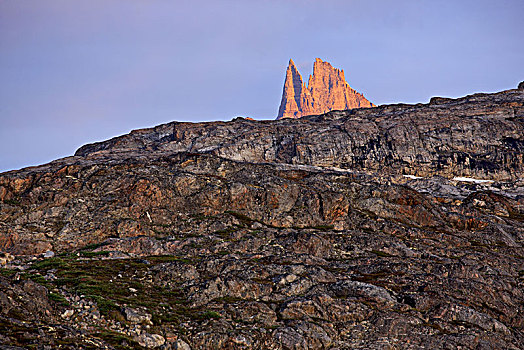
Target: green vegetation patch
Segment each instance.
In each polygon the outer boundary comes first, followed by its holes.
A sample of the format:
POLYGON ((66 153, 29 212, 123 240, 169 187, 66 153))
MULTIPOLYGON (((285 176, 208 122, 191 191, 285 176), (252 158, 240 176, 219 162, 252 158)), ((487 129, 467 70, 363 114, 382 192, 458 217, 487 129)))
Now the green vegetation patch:
POLYGON ((218 312, 209 310, 206 310, 202 312, 198 314, 197 313, 197 318, 204 320, 215 319, 219 319, 222 317, 218 312))
POLYGON ((100 242, 102 243, 95 243, 89 244, 80 249, 82 251, 89 250, 93 250, 101 247, 107 245, 105 242, 100 242))
POLYGON ((69 303, 66 298, 61 295, 57 293, 51 292, 49 292, 48 295, 49 299, 54 301, 58 303, 63 306, 68 306, 69 304, 69 303))
POLYGON ((254 222, 259 220, 257 220, 253 219, 241 213, 240 213, 233 211, 226 211, 225 213, 229 214, 233 216, 243 224, 245 225, 249 225, 254 222))
POLYGON ((16 271, 14 270, 4 268, 0 268, 0 276, 9 277, 14 275, 15 273, 16 275, 16 271))
POLYGON ((48 286, 47 283, 48 282, 42 275, 38 274, 28 273, 24 273, 23 276, 24 278, 29 279, 36 283, 44 285, 47 287, 48 286))
MULTIPOLYGON (((57 288, 63 289, 70 293, 92 300, 96 303, 100 312, 104 317, 124 323, 126 321, 122 313, 122 307, 127 306, 134 308, 143 307, 152 315, 153 325, 169 324, 180 329, 180 324, 189 320, 202 321, 221 318, 220 313, 200 308, 191 308, 183 290, 177 281, 171 281, 166 285, 155 283, 154 273, 151 269, 156 265, 172 262, 187 264, 194 264, 199 258, 183 258, 179 256, 153 256, 137 259, 96 259, 106 254, 106 252, 92 252, 81 250, 71 255, 64 255, 34 262, 29 270, 22 274, 23 278, 30 279, 45 286, 50 290, 57 288), (47 280, 43 277, 51 271, 57 278, 47 280), (88 257, 93 258, 88 260, 77 257, 88 257)), ((49 299, 64 306, 68 305, 67 300, 58 292, 48 292, 49 299)), ((101 333, 100 337, 116 347, 119 335, 111 333, 101 333)), ((135 348, 134 344, 126 340, 127 347, 119 348, 135 348)), ((8 270, 0 269, 1 273, 5 275, 12 274, 8 270)))
POLYGON ((231 234, 237 231, 239 227, 231 226, 224 229, 215 231, 213 234, 214 235, 218 236, 226 240, 230 240, 231 238, 231 234))
POLYGON ((32 264, 32 269, 40 270, 59 269, 67 268, 67 264, 66 260, 62 257, 52 257, 54 258, 49 258, 44 260, 38 261, 32 264))
POLYGON ((388 253, 382 251, 376 250, 372 250, 371 252, 376 255, 380 257, 394 257, 394 256, 388 253))
POLYGON ((17 199, 7 199, 3 200, 4 203, 12 206, 16 206, 20 205, 20 201, 17 199))
POLYGON ((140 345, 130 337, 124 334, 112 331, 104 330, 94 335, 103 340, 111 345, 116 349, 120 350, 135 349, 143 349, 140 345))
POLYGON ((108 251, 100 251, 96 252, 90 251, 81 251, 80 253, 82 256, 90 258, 102 256, 107 256, 111 253, 108 251))
POLYGON ((312 228, 320 231, 329 231, 334 229, 334 226, 332 225, 317 225, 319 226, 315 226, 312 228))
MULTIPOLYGON (((180 262, 190 264, 191 260, 173 256, 156 256, 145 259, 121 259, 86 260, 60 257, 39 261, 33 264, 33 269, 24 276, 44 285, 49 288, 61 287, 77 295, 81 295, 96 302, 101 314, 109 318, 122 322, 124 321, 121 311, 122 307, 126 305, 132 307, 145 307, 154 317, 157 322, 178 324, 184 320, 198 318, 200 310, 187 308, 187 302, 182 290, 176 287, 159 286, 150 281, 150 268, 157 264, 168 262, 180 262), (54 273, 57 279, 46 281, 42 275, 49 269, 55 269, 54 273)), ((67 302, 59 293, 50 293, 48 298, 62 304, 67 302)), ((94 257, 102 256, 103 251, 98 254, 88 255, 94 257)), ((81 251, 81 255, 85 255, 92 252, 81 251)))

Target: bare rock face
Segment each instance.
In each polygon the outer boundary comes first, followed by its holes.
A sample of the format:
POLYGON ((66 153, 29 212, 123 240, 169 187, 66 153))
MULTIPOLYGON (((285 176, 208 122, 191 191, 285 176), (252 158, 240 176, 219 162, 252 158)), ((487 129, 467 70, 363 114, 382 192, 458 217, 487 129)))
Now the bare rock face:
MULTIPOLYGON (((376 108, 333 111, 323 115, 272 121, 256 121, 239 118, 229 122, 197 123, 169 123, 80 148, 75 155, 35 167, 0 174, 0 276, 0 348, 205 349, 524 349, 524 90, 515 89, 493 94, 477 94, 458 99, 432 98, 429 104, 380 106, 376 108)), ((295 70, 289 69, 290 89, 304 88, 295 70)), ((309 85, 319 87, 324 83, 315 81, 309 85)))
MULTIPOLYGON (((173 122, 148 129, 135 130, 129 134, 106 141, 83 146, 76 152, 76 156, 87 157, 107 155, 112 157, 138 155, 145 157, 154 152, 187 152, 208 153, 233 160, 260 163, 280 163, 324 167, 333 167, 355 171, 374 172, 384 174, 407 174, 419 176, 474 177, 493 180, 521 178, 524 172, 524 90, 515 89, 491 94, 476 94, 456 99, 435 97, 427 104, 398 104, 342 111, 332 111, 322 115, 304 117, 297 119, 286 118, 275 121, 254 121, 238 118, 230 122, 192 123, 173 122)), ((0 198, 9 198, 8 188, 3 184, 0 176, 0 198)), ((20 179, 10 185, 22 189, 29 184, 27 179, 20 179)))
POLYGON ((308 86, 305 85, 299 72, 293 61, 290 59, 286 74, 286 78, 280 107, 277 119, 286 118, 299 118, 306 115, 316 115, 325 113, 332 110, 344 110, 356 108, 373 107, 373 104, 370 102, 360 93, 351 88, 346 81, 344 75, 344 71, 335 68, 329 63, 317 58, 314 64, 313 74, 309 77, 308 86))

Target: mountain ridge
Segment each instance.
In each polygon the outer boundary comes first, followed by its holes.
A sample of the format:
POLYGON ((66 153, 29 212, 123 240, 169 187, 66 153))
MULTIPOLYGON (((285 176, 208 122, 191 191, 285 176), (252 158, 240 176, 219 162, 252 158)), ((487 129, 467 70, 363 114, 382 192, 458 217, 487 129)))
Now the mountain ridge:
POLYGON ((424 176, 428 174, 448 176, 491 176, 513 178, 523 173, 521 136, 524 132, 522 121, 524 90, 513 89, 495 93, 479 93, 455 99, 435 97, 427 104, 397 104, 343 111, 333 111, 323 115, 304 117, 297 119, 286 118, 275 121, 252 121, 239 118, 229 122, 185 123, 174 122, 147 129, 140 129, 108 141, 84 145, 74 155, 83 156, 100 151, 109 152, 131 150, 136 152, 165 151, 207 152, 234 160, 332 166, 355 170, 410 174, 424 176), (505 147, 505 159, 499 159, 495 145, 505 147), (319 135, 318 129, 325 129, 323 138, 319 135))

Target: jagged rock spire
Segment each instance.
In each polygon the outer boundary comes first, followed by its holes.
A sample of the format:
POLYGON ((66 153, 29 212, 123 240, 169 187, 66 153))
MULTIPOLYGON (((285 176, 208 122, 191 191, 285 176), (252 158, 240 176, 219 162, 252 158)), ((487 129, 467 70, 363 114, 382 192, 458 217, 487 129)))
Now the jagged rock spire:
POLYGON ((335 68, 329 63, 317 58, 314 64, 313 73, 309 78, 307 88, 305 85, 300 74, 293 61, 291 59, 287 69, 282 98, 277 119, 284 118, 299 118, 305 115, 319 114, 327 112, 331 110, 341 110, 364 107, 371 107, 374 105, 361 94, 352 89, 345 80, 344 71, 335 68))
POLYGON ((299 72, 292 59, 290 59, 288 64, 281 103, 279 110, 279 117, 294 117, 295 113, 300 113, 300 109, 301 103, 300 98, 305 88, 302 78, 299 72))

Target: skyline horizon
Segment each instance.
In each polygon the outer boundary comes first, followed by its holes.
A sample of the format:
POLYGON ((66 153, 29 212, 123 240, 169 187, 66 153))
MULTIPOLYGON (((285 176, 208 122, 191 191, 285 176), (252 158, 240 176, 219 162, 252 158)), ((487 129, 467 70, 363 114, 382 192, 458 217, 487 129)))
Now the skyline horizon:
MULTIPOLYGON (((78 145, 71 154, 61 156, 47 160, 37 164, 29 164, 18 168, 0 169, 0 173, 20 170, 26 168, 34 167, 46 164, 55 160, 73 156, 76 151, 83 146, 88 144, 101 142, 129 134, 131 132, 137 130, 153 128, 160 125, 173 122, 192 123, 202 123, 223 122, 227 122, 239 117, 244 118, 251 118, 257 121, 268 121, 277 120, 278 111, 275 115, 269 116, 255 116, 247 114, 233 114, 230 118, 220 119, 209 119, 203 118, 200 120, 176 120, 178 119, 167 120, 158 124, 146 125, 127 130, 109 137, 94 140, 78 145)), ((427 101, 411 101, 407 102, 399 101, 393 101, 380 104, 375 104, 372 100, 370 101, 376 105, 373 107, 361 107, 364 108, 373 108, 387 105, 404 104, 409 105, 424 104, 429 103, 431 98, 436 97, 452 98, 453 99, 460 98, 472 95, 485 93, 489 94, 508 90, 517 89, 520 82, 524 81, 524 80, 516 82, 515 86, 500 90, 478 91, 472 91, 463 95, 453 96, 434 95, 428 97, 427 101)), ((312 76, 313 64, 311 64, 311 73, 305 74, 303 76, 308 76, 308 80, 312 76)), ((283 82, 280 90, 283 90, 284 82, 283 82)), ((357 90, 357 92, 362 93, 365 97, 365 93, 357 90)), ((299 69, 301 67, 295 63, 295 64, 299 69)), ((322 61, 330 63, 328 62, 330 61, 324 60, 322 61)), ((342 67, 340 71, 345 71, 342 67)), ((351 87, 351 82, 347 82, 351 87)), ((304 82, 308 87, 309 80, 308 83, 304 82)), ((302 68, 306 65, 302 64, 302 68)), ((285 70, 283 75, 285 76, 285 70)))
MULTIPOLYGON (((273 116, 265 118, 263 117, 255 117, 248 115, 234 115, 228 119, 213 119, 196 121, 186 120, 177 120, 175 119, 163 122, 158 124, 135 128, 103 139, 95 140, 79 145, 71 154, 51 159, 41 163, 24 166, 20 168, 6 169, 4 170, 0 169, 0 173, 4 173, 14 171, 18 171, 27 168, 37 167, 54 161, 73 156, 82 146, 104 142, 116 138, 127 135, 134 131, 139 130, 151 129, 156 127, 174 122, 195 124, 202 123, 227 122, 231 121, 237 118, 248 118, 257 121, 276 121, 281 119, 277 119, 277 116, 273 116)), ((524 79, 523 81, 518 82, 515 87, 496 91, 483 91, 467 93, 467 94, 459 96, 431 96, 427 101, 415 102, 395 102, 380 104, 378 104, 372 107, 367 107, 353 108, 355 109, 366 108, 366 109, 384 106, 401 104, 402 105, 409 105, 428 104, 433 97, 441 97, 445 98, 458 99, 478 94, 494 94, 510 90, 517 90, 520 83, 524 83, 524 79)), ((284 117, 283 119, 294 119, 292 118, 284 117)))

